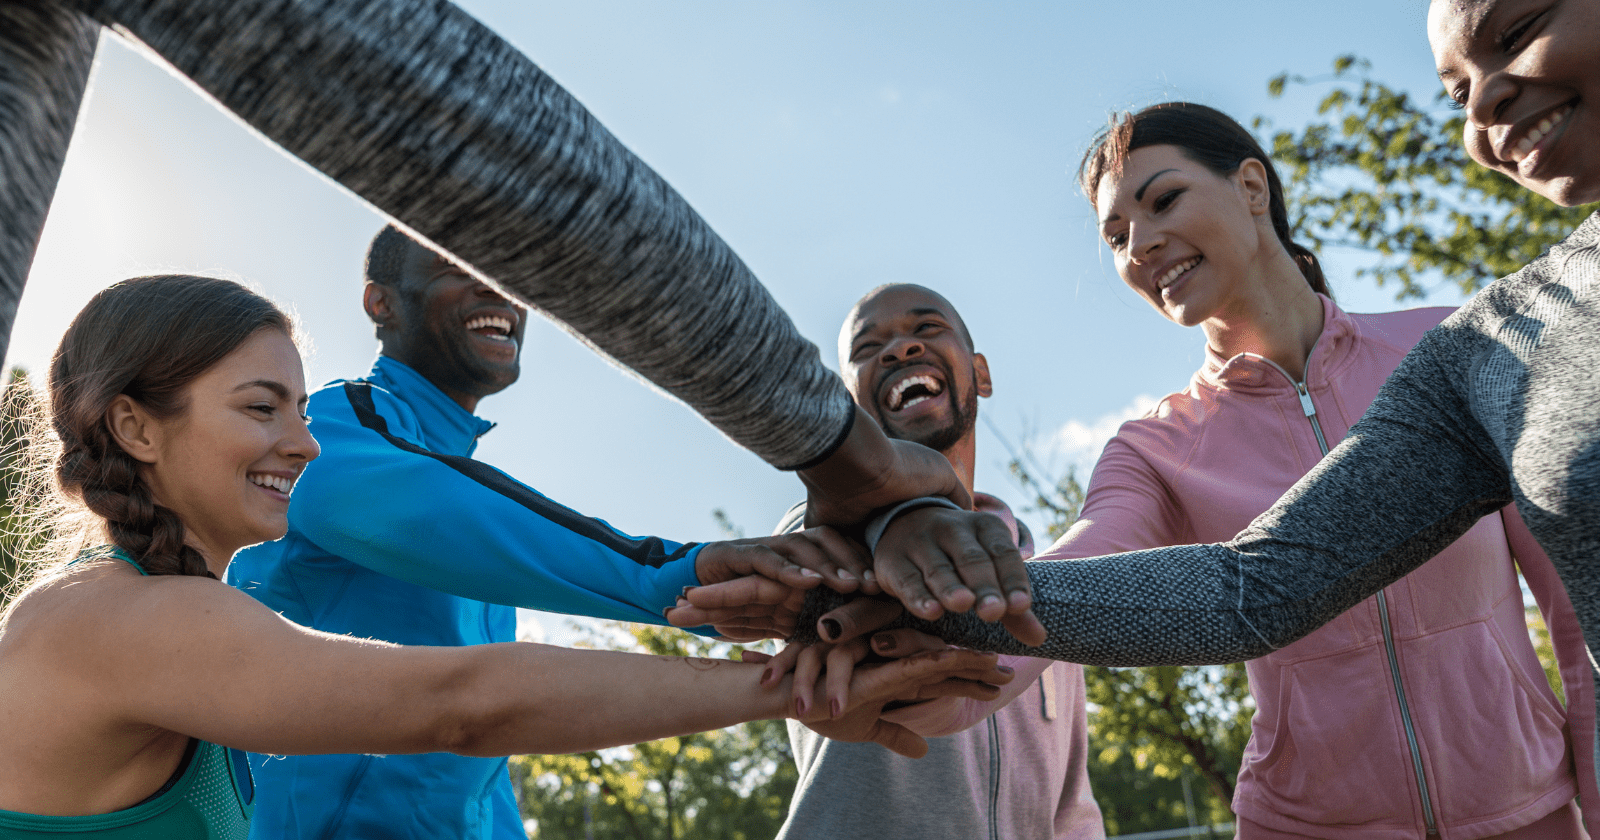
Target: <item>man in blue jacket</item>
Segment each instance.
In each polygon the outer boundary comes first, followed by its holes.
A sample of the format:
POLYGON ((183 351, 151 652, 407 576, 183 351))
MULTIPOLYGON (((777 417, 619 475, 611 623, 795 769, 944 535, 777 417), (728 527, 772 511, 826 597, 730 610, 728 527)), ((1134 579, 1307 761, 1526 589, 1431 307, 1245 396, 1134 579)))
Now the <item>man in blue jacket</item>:
MULTIPOLYGON (((516 382, 526 310, 390 226, 375 237, 367 257, 364 309, 375 324, 381 354, 367 378, 332 383, 311 396, 309 410, 323 456, 296 484, 285 538, 240 552, 230 567, 229 581, 297 623, 330 632, 416 645, 470 645, 515 639, 515 606, 655 624, 684 588, 754 572, 806 586, 822 579, 791 561, 813 565, 859 551, 825 528, 799 538, 692 544, 623 534, 599 520, 583 517, 470 455, 491 424, 472 414, 479 400, 516 382)), ((525 838, 504 759, 441 754, 401 756, 345 755, 253 758, 258 793, 253 838, 525 838)), ((782 634, 783 617, 753 615, 752 628, 773 620, 782 634)))

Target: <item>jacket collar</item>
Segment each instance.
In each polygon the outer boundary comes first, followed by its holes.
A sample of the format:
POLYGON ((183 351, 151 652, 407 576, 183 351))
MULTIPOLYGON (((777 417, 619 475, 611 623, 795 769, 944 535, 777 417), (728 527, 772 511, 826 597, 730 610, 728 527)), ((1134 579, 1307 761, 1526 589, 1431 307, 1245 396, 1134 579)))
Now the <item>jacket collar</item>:
POLYGON ((418 419, 425 444, 433 451, 449 454, 471 455, 478 439, 496 425, 467 411, 426 378, 410 367, 390 357, 379 355, 367 379, 393 394, 412 409, 418 419))
MULTIPOLYGON (((1242 353, 1229 358, 1220 357, 1208 343, 1205 349, 1206 359, 1194 376, 1194 383, 1222 390, 1247 391, 1268 394, 1295 390, 1295 384, 1279 366, 1262 356, 1251 353, 1242 353)), ((1306 364, 1305 381, 1308 387, 1316 387, 1325 383, 1343 364, 1350 354, 1360 333, 1359 324, 1327 297, 1318 295, 1323 305, 1324 325, 1306 364)))

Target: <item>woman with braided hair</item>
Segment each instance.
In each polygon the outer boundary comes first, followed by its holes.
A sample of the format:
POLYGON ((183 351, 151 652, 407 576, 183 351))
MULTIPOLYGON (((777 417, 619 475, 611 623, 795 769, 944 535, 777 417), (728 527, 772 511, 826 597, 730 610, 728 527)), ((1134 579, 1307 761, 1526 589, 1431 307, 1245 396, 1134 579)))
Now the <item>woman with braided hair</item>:
MULTIPOLYGON (((219 580, 237 549, 283 535, 293 484, 319 450, 308 430, 302 367, 287 317, 271 303, 232 281, 164 275, 125 281, 98 294, 70 326, 52 363, 49 380, 50 419, 60 446, 53 470, 62 496, 82 506, 83 550, 42 561, 0 622, 0 838, 245 838, 254 794, 240 749, 270 754, 452 752, 476 755, 590 750, 794 713, 787 688, 762 688, 758 664, 563 649, 519 643, 453 648, 408 647, 326 634, 296 626, 219 580)), ((822 727, 833 737, 874 739, 907 753, 919 752, 920 740, 878 717, 890 700, 947 695, 991 697, 1008 676, 989 655, 960 651, 865 671, 851 685, 851 708, 822 727)))

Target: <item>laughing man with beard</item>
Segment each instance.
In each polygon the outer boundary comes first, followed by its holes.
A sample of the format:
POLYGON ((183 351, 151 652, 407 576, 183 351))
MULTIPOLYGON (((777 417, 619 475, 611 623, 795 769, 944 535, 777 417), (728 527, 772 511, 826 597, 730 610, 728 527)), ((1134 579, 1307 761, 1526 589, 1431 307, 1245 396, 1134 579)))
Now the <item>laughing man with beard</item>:
MULTIPOLYGON (((987 702, 932 701, 889 718, 929 737, 926 757, 908 759, 872 743, 857 744, 834 741, 792 724, 788 731, 801 776, 779 839, 893 840, 897 838, 1104 838, 1102 817, 1089 789, 1084 681, 1081 666, 1019 657, 1002 657, 1018 674, 998 700, 987 702)), ((872 290, 855 305, 840 331, 839 352, 844 381, 858 405, 876 419, 890 437, 918 442, 944 454, 969 491, 973 490, 978 399, 993 393, 987 359, 977 352, 960 314, 943 296, 917 285, 888 285, 872 290)), ((976 508, 1003 519, 1025 558, 1033 553, 1032 537, 999 498, 973 491, 976 508)), ((791 510, 777 529, 780 534, 798 527, 804 518, 803 505, 791 510)))
MULTIPOLYGON (((477 439, 493 426, 473 414, 480 399, 503 390, 517 380, 526 310, 390 226, 376 236, 368 253, 363 304, 380 340, 380 356, 367 377, 332 383, 311 396, 308 411, 323 457, 296 482, 285 538, 239 552, 229 568, 229 581, 294 622, 328 632, 411 645, 458 646, 515 640, 515 607, 657 624, 683 588, 757 572, 804 588, 822 579, 793 563, 863 558, 832 530, 814 529, 799 537, 697 544, 630 536, 560 505, 489 465, 471 458, 477 439)), ((252 837, 273 840, 300 838, 525 840, 505 759, 438 754, 252 757, 257 794, 252 837)))

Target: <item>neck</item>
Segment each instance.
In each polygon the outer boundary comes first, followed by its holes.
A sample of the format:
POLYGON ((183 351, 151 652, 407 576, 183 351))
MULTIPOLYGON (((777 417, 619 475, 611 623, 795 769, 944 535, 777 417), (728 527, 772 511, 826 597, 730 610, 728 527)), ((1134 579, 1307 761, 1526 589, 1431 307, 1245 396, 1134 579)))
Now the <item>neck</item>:
POLYGON ((1290 257, 1280 249, 1281 260, 1275 259, 1240 298, 1202 324, 1209 346, 1224 359, 1244 353, 1252 353, 1265 357, 1280 366, 1298 381, 1304 378, 1307 359, 1323 327, 1323 305, 1290 257))
POLYGON ((947 459, 969 493, 974 491, 975 469, 975 432, 969 431, 964 437, 955 444, 941 453, 947 459))
POLYGON ((393 351, 389 346, 383 346, 380 353, 406 365, 419 374, 469 413, 475 413, 477 405, 481 397, 476 394, 463 391, 453 387, 449 383, 443 382, 429 372, 428 368, 418 360, 409 359, 406 354, 393 351))

